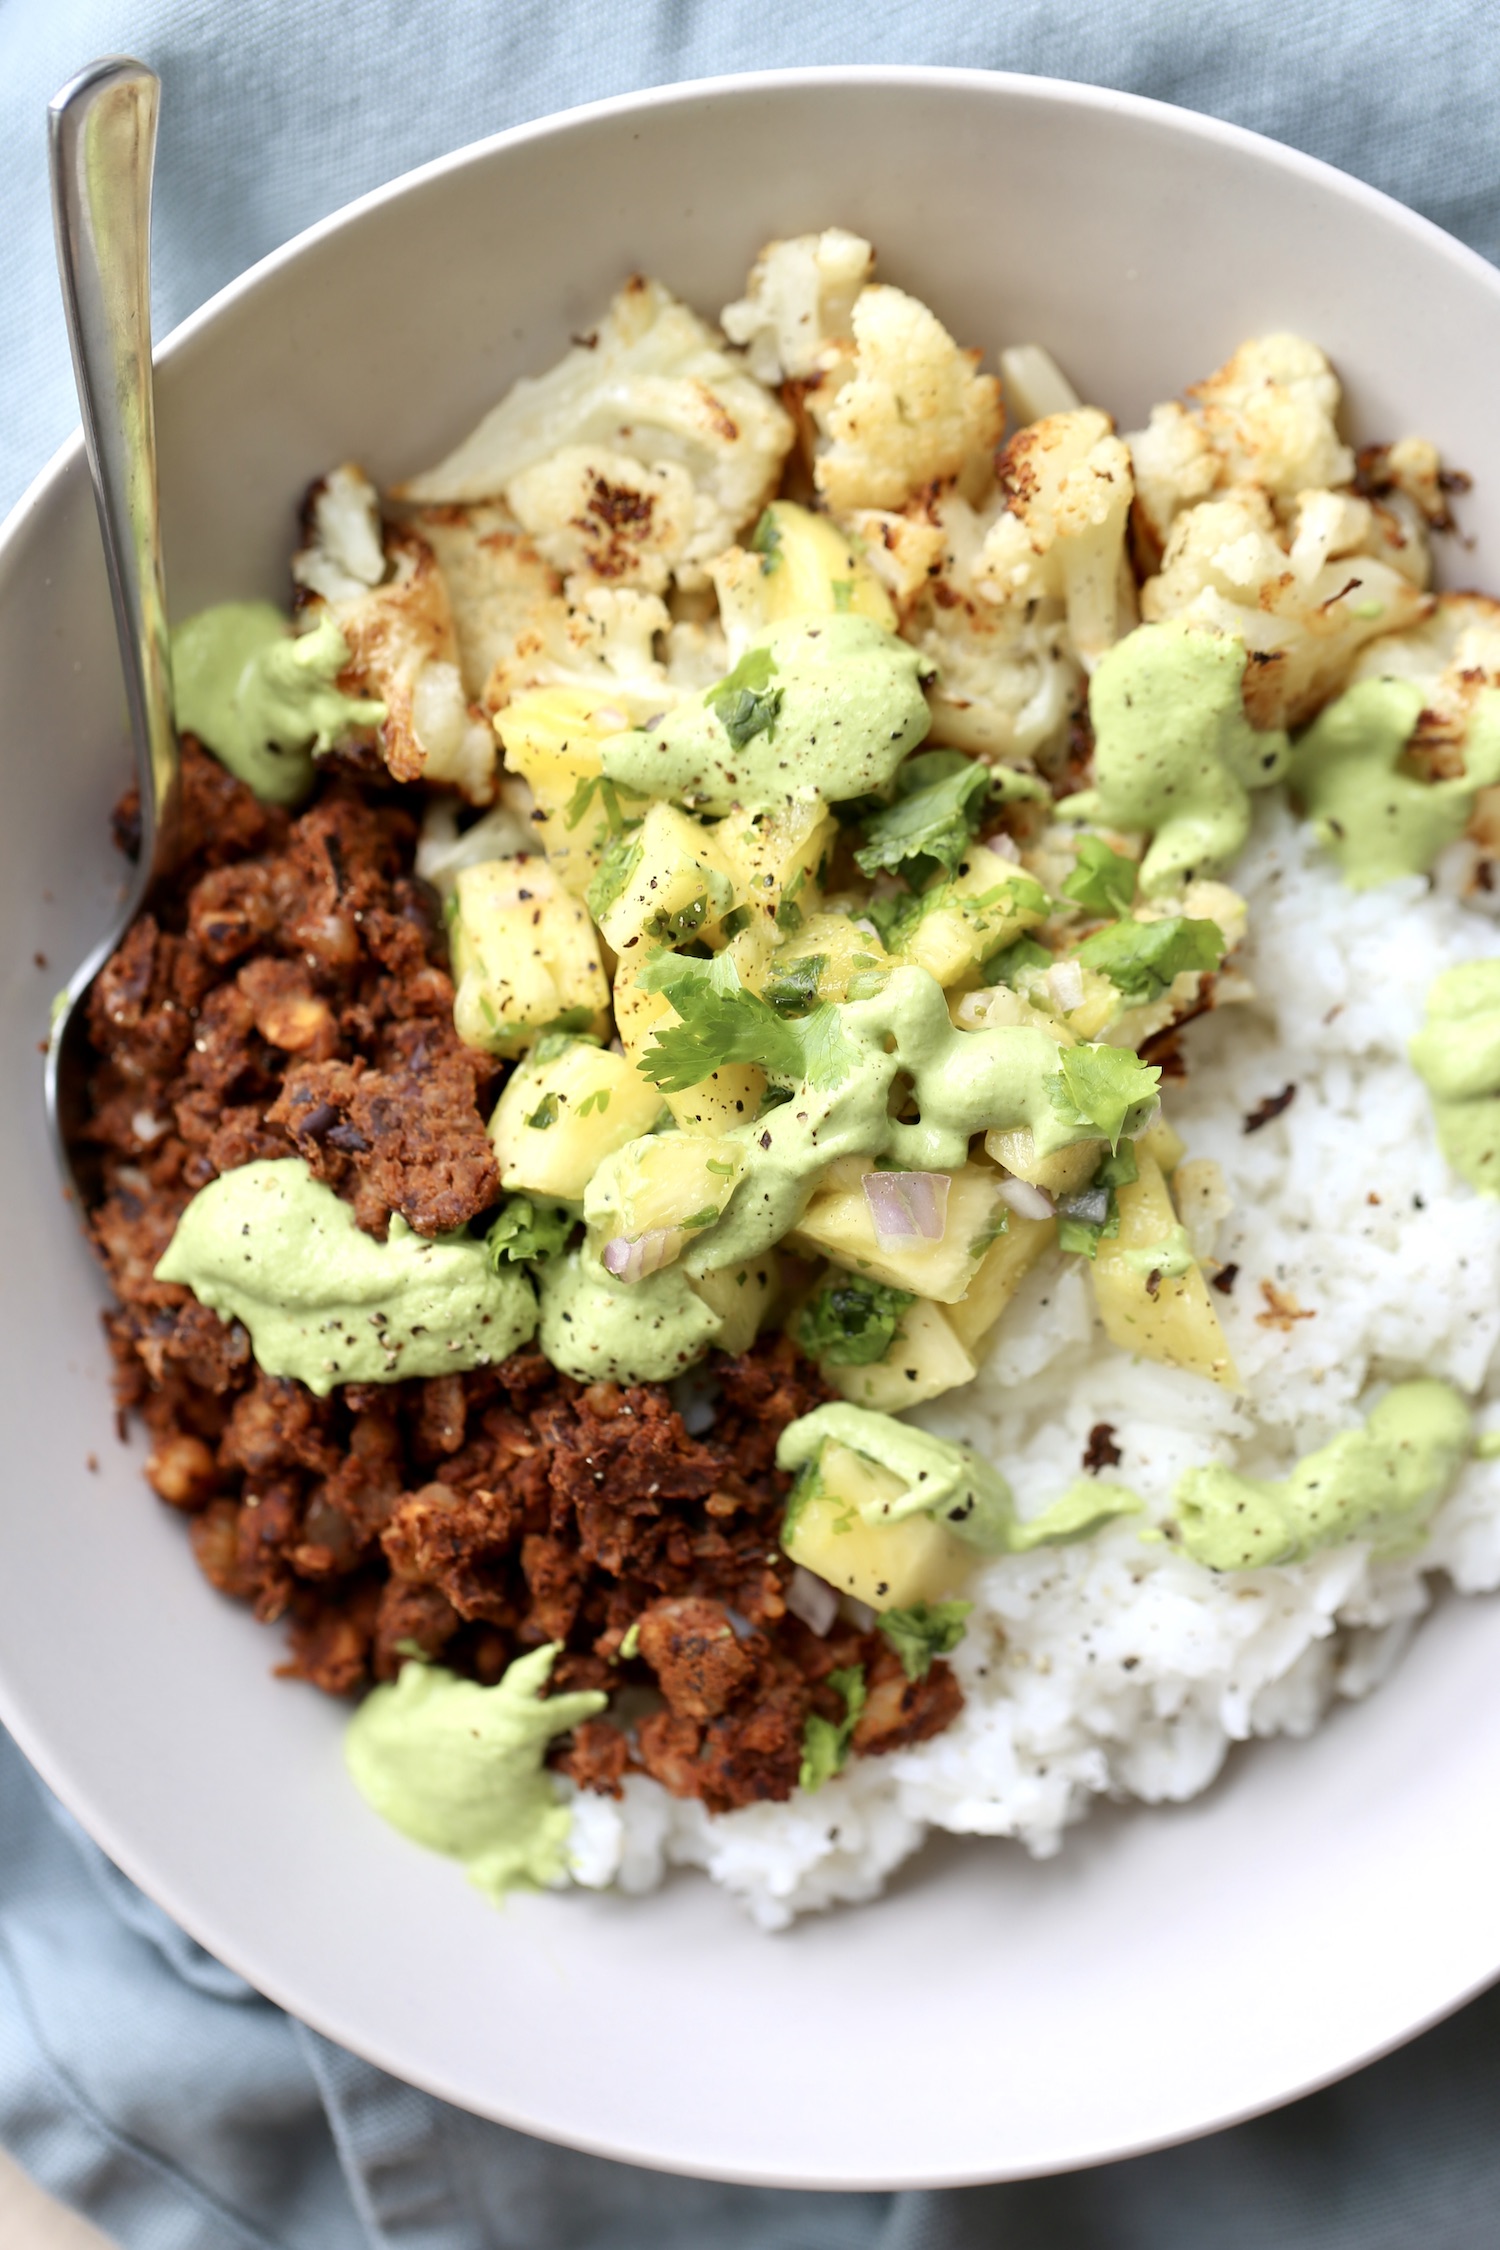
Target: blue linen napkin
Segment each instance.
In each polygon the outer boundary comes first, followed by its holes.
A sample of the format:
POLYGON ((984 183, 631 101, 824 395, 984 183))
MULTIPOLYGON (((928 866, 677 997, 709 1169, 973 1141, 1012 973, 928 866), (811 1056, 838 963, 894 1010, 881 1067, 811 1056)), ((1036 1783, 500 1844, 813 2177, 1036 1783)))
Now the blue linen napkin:
MULTIPOLYGON (((131 2250, 880 2250, 1402 2250, 1487 2250, 1500 2236, 1500 1992, 1343 2086, 1191 2147, 1056 2180, 940 2194, 814 2196, 670 2179, 558 2150, 437 2103, 347 2055, 275 2009, 194 1945, 103 1858, 0 1735, 0 2139, 33 2175, 131 2250)), ((76 421, 46 208, 43 113, 51 92, 93 55, 124 50, 151 60, 165 81, 155 220, 158 335, 255 258, 352 196, 474 137, 597 96, 714 72, 821 62, 914 62, 1029 70, 1147 93, 1252 125, 1364 176, 1500 259, 1500 11, 1444 0, 1415 11, 1400 0, 1222 0, 1017 0, 984 11, 956 0, 825 0, 818 10, 744 0, 349 0, 336 13, 265 0, 0 0, 0 511, 9 506, 76 421)))

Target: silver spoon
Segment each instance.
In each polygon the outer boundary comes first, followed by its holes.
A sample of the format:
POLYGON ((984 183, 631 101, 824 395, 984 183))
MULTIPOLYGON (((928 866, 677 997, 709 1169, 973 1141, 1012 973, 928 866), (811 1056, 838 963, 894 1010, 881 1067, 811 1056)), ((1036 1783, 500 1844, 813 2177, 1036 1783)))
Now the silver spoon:
POLYGON ((157 486, 150 320, 150 212, 160 81, 147 65, 112 56, 91 64, 60 91, 49 105, 50 176, 58 260, 87 455, 97 505, 114 608, 140 794, 140 850, 134 876, 114 925, 73 973, 53 1026, 46 1067, 45 1098, 48 1120, 65 1180, 77 1195, 81 1183, 69 1141, 81 1114, 87 1068, 85 1020, 88 990, 137 912, 175 861, 180 809, 180 751, 174 724, 157 486))

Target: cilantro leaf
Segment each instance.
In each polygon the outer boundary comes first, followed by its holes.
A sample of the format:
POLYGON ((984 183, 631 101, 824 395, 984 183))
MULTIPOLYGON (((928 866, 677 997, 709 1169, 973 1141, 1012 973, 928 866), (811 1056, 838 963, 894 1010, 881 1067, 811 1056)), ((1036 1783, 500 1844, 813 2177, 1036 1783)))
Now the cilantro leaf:
POLYGON ((1174 917, 1156 921, 1120 920, 1092 934, 1075 949, 1075 958, 1113 982, 1126 1000, 1138 1005, 1156 999, 1182 971, 1211 971, 1217 969, 1227 947, 1223 934, 1213 921, 1174 917))
POLYGON ((993 786, 991 768, 954 751, 935 751, 909 758, 896 774, 897 801, 868 816, 863 824, 866 840, 853 854, 861 870, 869 876, 916 862, 918 879, 934 861, 953 875, 977 831, 993 786))
POLYGON ((1018 976, 1025 970, 1035 968, 1044 971, 1052 965, 1054 957, 1048 949, 1029 936, 1022 936, 1010 945, 989 956, 981 966, 981 982, 986 985, 1003 984, 1014 987, 1018 976))
POLYGON ((782 703, 782 689, 769 686, 777 665, 771 651, 763 646, 749 649, 733 669, 705 698, 706 706, 715 714, 734 748, 739 749, 759 733, 771 734, 782 703))
POLYGON ((1138 873, 1136 863, 1125 855, 1117 853, 1100 837, 1085 835, 1078 841, 1076 866, 1062 884, 1062 894, 1090 910, 1111 917, 1127 916, 1135 899, 1138 873))
POLYGON ((587 889, 586 902, 591 916, 598 923, 621 896, 634 876, 642 855, 642 847, 634 831, 627 829, 611 840, 587 889))
POLYGON ((819 953, 802 956, 779 967, 774 965, 764 984, 764 997, 781 1015, 802 1015, 816 1005, 820 981, 828 965, 828 955, 819 953))
POLYGON ((807 1356, 838 1366, 865 1366, 879 1361, 888 1349, 905 1308, 915 1301, 913 1293, 840 1272, 808 1301, 798 1321, 797 1338, 807 1356))
POLYGON ((1098 1133, 1116 1149, 1130 1111, 1155 1098, 1160 1078, 1159 1067, 1143 1064, 1131 1050, 1099 1045, 1082 1045, 1060 1052, 1058 1075, 1047 1082, 1050 1101, 1056 1115, 1069 1126, 1098 1133))
POLYGON ((762 557, 763 575, 770 576, 781 567, 781 555, 782 533, 772 508, 767 507, 759 518, 750 541, 751 549, 762 557))
POLYGON ((578 827, 596 796, 611 835, 619 836, 627 825, 620 807, 618 792, 615 783, 602 773, 580 777, 563 811, 564 827, 570 832, 578 827))
POLYGON ((561 1252, 575 1224, 576 1214, 565 1205, 517 1195, 507 1199, 485 1235, 485 1246, 491 1265, 498 1273, 506 1263, 540 1262, 561 1252))
POLYGON ((639 980, 643 989, 664 992, 681 1019, 678 1025, 659 1028, 637 1067, 666 1092, 680 1092, 700 1083, 714 1071, 737 1063, 759 1063, 771 1077, 831 1092, 850 1075, 859 1057, 842 1029, 837 1006, 825 1002, 800 1021, 791 1021, 742 983, 732 959, 725 953, 706 961, 663 953, 650 962, 639 980))
POLYGON ((974 1605, 963 1600, 929 1604, 917 1603, 908 1608, 887 1611, 877 1619, 879 1631, 898 1656, 907 1679, 918 1682, 926 1677, 935 1658, 949 1654, 964 1637, 966 1620, 974 1605))
POLYGON ((805 1721, 799 1785, 812 1793, 844 1767, 854 1730, 867 1699, 862 1665, 831 1671, 827 1684, 844 1698, 845 1718, 837 1724, 814 1712, 805 1721))

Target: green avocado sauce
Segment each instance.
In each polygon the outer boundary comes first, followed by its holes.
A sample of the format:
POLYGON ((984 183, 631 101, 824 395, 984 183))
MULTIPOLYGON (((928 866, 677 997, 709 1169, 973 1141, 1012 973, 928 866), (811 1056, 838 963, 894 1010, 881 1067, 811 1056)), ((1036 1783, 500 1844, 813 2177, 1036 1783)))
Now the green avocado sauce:
MULTIPOLYGON (((728 1128, 723 1137, 744 1149, 747 1167, 721 1217, 696 1235, 680 1260, 686 1275, 700 1275, 756 1258, 794 1227, 824 1170, 837 1159, 859 1155, 891 1158, 898 1170, 955 1171, 966 1161, 972 1135, 993 1128, 1029 1127, 1040 1156, 1100 1135, 1100 1124, 1070 1108, 1061 1066, 1065 1055, 1087 1059, 1095 1050, 1084 1047, 1063 1051, 1045 1031, 1025 1026, 958 1032, 950 1021, 946 994, 929 972, 912 965, 893 969, 879 994, 838 1007, 839 1061, 762 1116, 728 1128), (899 1122, 890 1115, 893 1088, 902 1074, 909 1078, 921 1122, 899 1122)), ((600 1164, 585 1194, 584 1215, 596 1239, 614 1233, 620 1199, 616 1184, 635 1143, 600 1164)), ((1113 1138, 1140 1132, 1156 1104, 1154 1076, 1142 1098, 1123 1106, 1113 1138)), ((1108 1056, 1133 1063, 1120 1049, 1108 1056)))
POLYGON ((609 738, 601 752, 606 776, 648 796, 673 799, 698 812, 761 811, 812 788, 829 803, 884 790, 902 760, 925 737, 931 720, 922 689, 922 660, 915 649, 875 622, 854 615, 829 615, 777 624, 748 651, 726 680, 669 712, 655 727, 609 738))
POLYGON ((1363 1429, 1345 1432, 1301 1461, 1285 1481, 1258 1480, 1215 1465, 1191 1469, 1179 1479, 1175 1492, 1183 1549, 1196 1560, 1219 1572, 1299 1562, 1321 1549, 1363 1537, 1381 1552, 1409 1552, 1420 1544, 1432 1513, 1471 1448, 1471 1416, 1461 1397, 1444 1381, 1421 1379, 1396 1385, 1370 1413, 1363 1429))
POLYGON ((1399 763, 1424 705, 1423 689, 1407 679, 1360 680, 1321 713, 1296 746, 1290 770, 1290 782, 1319 838, 1335 859, 1345 882, 1356 891, 1429 871, 1443 850, 1463 832, 1478 791, 1500 780, 1500 692, 1485 688, 1476 699, 1463 748, 1465 773, 1445 781, 1426 780, 1401 770, 1399 763))
POLYGON ((444 1375, 498 1362, 530 1340, 537 1323, 537 1302, 521 1267, 505 1264, 496 1272, 482 1242, 462 1235, 424 1240, 393 1214, 384 1244, 360 1230, 348 1205, 314 1177, 301 1157, 253 1162, 222 1174, 192 1198, 156 1270, 156 1279, 183 1284, 224 1320, 239 1319, 250 1335, 254 1357, 264 1373, 299 1380, 321 1397, 337 1385, 444 1375))
POLYGON ((1174 622, 1139 627, 1119 642, 1099 661, 1090 686, 1089 706, 1095 737, 1094 786, 1059 803, 1060 817, 1091 821, 1116 830, 1154 834, 1140 867, 1140 891, 1151 898, 1178 890, 1188 879, 1218 873, 1236 857, 1250 834, 1250 790, 1268 786, 1284 776, 1291 753, 1286 733, 1254 729, 1245 714, 1241 690, 1248 654, 1239 640, 1174 622))
POLYGON ((1139 1512, 1143 1503, 1125 1487, 1081 1478, 1043 1513, 1024 1522, 1016 1516, 1011 1488, 999 1470, 968 1446, 899 1421, 881 1411, 834 1402, 817 1408, 787 1426, 777 1444, 776 1466, 787 1473, 814 1472, 825 1443, 838 1443, 891 1473, 907 1487, 903 1497, 882 1510, 882 1521, 897 1521, 919 1513, 940 1517, 955 1536, 986 1553, 1024 1553, 1044 1544, 1066 1543, 1088 1536, 1112 1517, 1139 1512))
POLYGON ((1450 1167, 1479 1191, 1500 1197, 1500 958, 1460 964, 1438 976, 1428 992, 1424 1027, 1410 1041, 1410 1059, 1429 1089, 1440 1146, 1450 1167))
POLYGON ((337 688, 338 675, 350 662, 350 651, 332 618, 324 614, 311 630, 293 638, 285 617, 269 603, 245 602, 218 605, 191 616, 173 631, 170 643, 177 728, 193 734, 263 802, 295 806, 309 793, 314 777, 314 754, 331 750, 354 729, 379 725, 387 716, 384 703, 350 697, 337 688))
POLYGON ((346 1764, 357 1789, 380 1816, 416 1842, 463 1863, 474 1885, 496 1900, 512 1888, 553 1886, 565 1877, 572 1814, 542 1765, 548 1743, 603 1710, 609 1698, 600 1691, 584 1691, 542 1698, 561 1644, 551 1643, 514 1660, 497 1683, 487 1688, 439 1667, 407 1661, 394 1684, 375 1687, 350 1722, 345 1737, 346 1764))
POLYGON ((680 1266, 668 1266, 630 1285, 614 1280, 588 1248, 548 1262, 540 1269, 541 1311, 537 1342, 550 1363, 578 1381, 652 1382, 672 1380, 701 1358, 719 1337, 724 1323, 696 1294, 680 1266))

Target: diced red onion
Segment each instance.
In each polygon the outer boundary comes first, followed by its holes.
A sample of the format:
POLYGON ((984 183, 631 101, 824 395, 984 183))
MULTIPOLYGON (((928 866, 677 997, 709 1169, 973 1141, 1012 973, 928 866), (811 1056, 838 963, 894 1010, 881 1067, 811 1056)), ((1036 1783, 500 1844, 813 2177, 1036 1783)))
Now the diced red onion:
POLYGON ((839 1609, 839 1596, 832 1586, 799 1564, 794 1570, 786 1594, 787 1608, 821 1638, 826 1635, 837 1617, 839 1609))
POLYGON ((1030 1220, 1046 1219, 1054 1215, 1056 1206, 1048 1193, 1032 1184, 1012 1177, 1006 1177, 1000 1183, 997 1191, 1001 1200, 1021 1217, 1030 1220))
POLYGON ((678 1252, 683 1236, 683 1229, 651 1229, 633 1241, 620 1235, 607 1242, 601 1254, 603 1266, 614 1277, 628 1284, 636 1283, 666 1266, 678 1252))
POLYGON ((842 1597, 841 1608, 846 1621, 854 1626, 858 1632, 867 1633, 875 1627, 878 1613, 874 1609, 853 1597, 847 1595, 842 1597))
POLYGON ((1065 1014, 1082 1005, 1084 995, 1083 967, 1077 960, 1062 960, 1054 963, 1046 972, 1044 981, 1053 1006, 1060 1012, 1065 1014))
POLYGON ((863 1176, 863 1191, 877 1237, 882 1242, 919 1239, 940 1240, 945 1232, 947 1202, 951 1181, 947 1173, 870 1171, 863 1176))
POLYGON ((1019 848, 1013 837, 1007 831, 999 830, 984 839, 985 847, 997 856, 1013 862, 1019 862, 1021 856, 1019 848))

